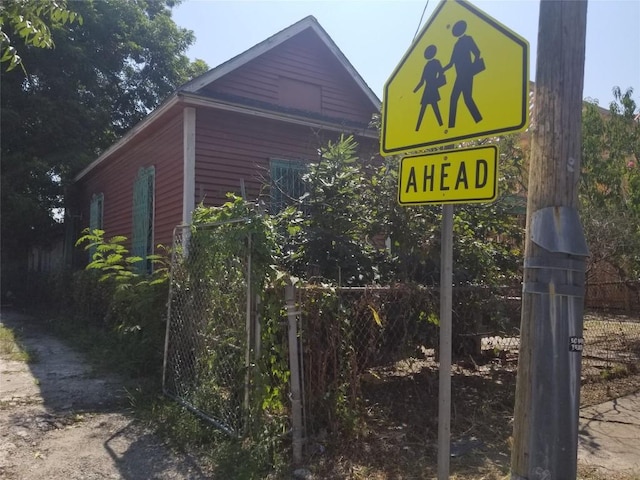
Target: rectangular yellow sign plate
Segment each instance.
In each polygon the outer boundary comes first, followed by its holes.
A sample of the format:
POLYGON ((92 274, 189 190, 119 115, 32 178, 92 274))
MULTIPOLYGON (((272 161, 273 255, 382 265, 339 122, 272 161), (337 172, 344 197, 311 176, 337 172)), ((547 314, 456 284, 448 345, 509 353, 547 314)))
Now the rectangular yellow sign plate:
POLYGON ((406 206, 428 204, 481 203, 489 203, 495 200, 497 196, 497 147, 493 145, 463 149, 447 150, 438 153, 405 157, 400 162, 398 200, 400 204, 406 206))

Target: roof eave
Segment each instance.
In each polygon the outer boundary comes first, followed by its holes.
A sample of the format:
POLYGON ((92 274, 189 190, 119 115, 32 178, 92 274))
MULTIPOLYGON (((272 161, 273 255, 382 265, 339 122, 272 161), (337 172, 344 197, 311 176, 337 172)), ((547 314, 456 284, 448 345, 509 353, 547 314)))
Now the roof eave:
POLYGON ((274 120, 298 125, 324 129, 339 132, 346 132, 353 133, 366 138, 379 139, 379 134, 375 129, 367 128, 358 128, 352 125, 344 125, 337 122, 306 117, 299 115, 289 113, 272 111, 267 109, 244 105, 239 104, 183 92, 179 94, 183 101, 184 105, 208 108, 238 113, 246 115, 274 120))
POLYGON ((126 145, 150 126, 159 118, 181 101, 177 93, 173 93, 169 98, 145 117, 137 124, 132 128, 120 139, 101 154, 97 159, 92 162, 74 177, 74 182, 77 182, 126 145))

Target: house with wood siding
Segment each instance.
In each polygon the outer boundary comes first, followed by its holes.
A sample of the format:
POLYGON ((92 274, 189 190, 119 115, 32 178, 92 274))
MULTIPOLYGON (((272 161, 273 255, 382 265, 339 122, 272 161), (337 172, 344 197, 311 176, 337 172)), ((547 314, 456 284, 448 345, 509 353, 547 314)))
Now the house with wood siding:
POLYGON ((73 200, 79 230, 86 227, 104 229, 107 236, 123 235, 130 239, 132 254, 143 256, 152 253, 156 244, 171 245, 174 226, 190 223, 192 211, 197 204, 218 205, 224 202, 227 192, 243 193, 249 200, 261 196, 276 210, 289 186, 286 181, 307 164, 317 160, 319 147, 343 134, 354 135, 361 148, 361 158, 367 160, 378 152, 378 133, 370 124, 373 114, 379 112, 380 101, 314 17, 307 17, 179 88, 167 100, 75 177, 73 200))

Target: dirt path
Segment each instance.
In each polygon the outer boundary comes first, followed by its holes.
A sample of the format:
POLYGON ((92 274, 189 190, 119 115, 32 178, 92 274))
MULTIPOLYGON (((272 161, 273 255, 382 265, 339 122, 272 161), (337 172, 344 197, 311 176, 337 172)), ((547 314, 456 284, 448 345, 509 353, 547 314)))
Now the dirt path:
POLYGON ((20 333, 24 345, 36 360, 29 364, 0 355, 0 479, 12 480, 173 479, 205 479, 210 477, 203 472, 193 458, 173 452, 157 437, 137 423, 127 412, 126 392, 116 377, 95 377, 79 355, 55 338, 44 333, 26 317, 17 314, 1 312, 0 323, 20 333))

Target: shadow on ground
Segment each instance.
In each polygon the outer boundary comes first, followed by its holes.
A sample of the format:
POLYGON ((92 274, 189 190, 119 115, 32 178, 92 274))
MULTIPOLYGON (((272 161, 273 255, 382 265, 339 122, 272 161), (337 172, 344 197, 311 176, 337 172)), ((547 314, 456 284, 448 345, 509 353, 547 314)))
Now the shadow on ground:
POLYGON ((40 479, 63 478, 69 480, 92 478, 120 478, 128 480, 149 479, 205 479, 211 477, 201 469, 194 457, 176 452, 148 429, 132 418, 126 392, 120 379, 114 375, 96 375, 81 355, 50 334, 37 322, 30 317, 13 312, 1 311, 0 323, 15 332, 34 361, 27 363, 0 357, 0 371, 2 375, 0 388, 0 477, 8 479, 40 479))

